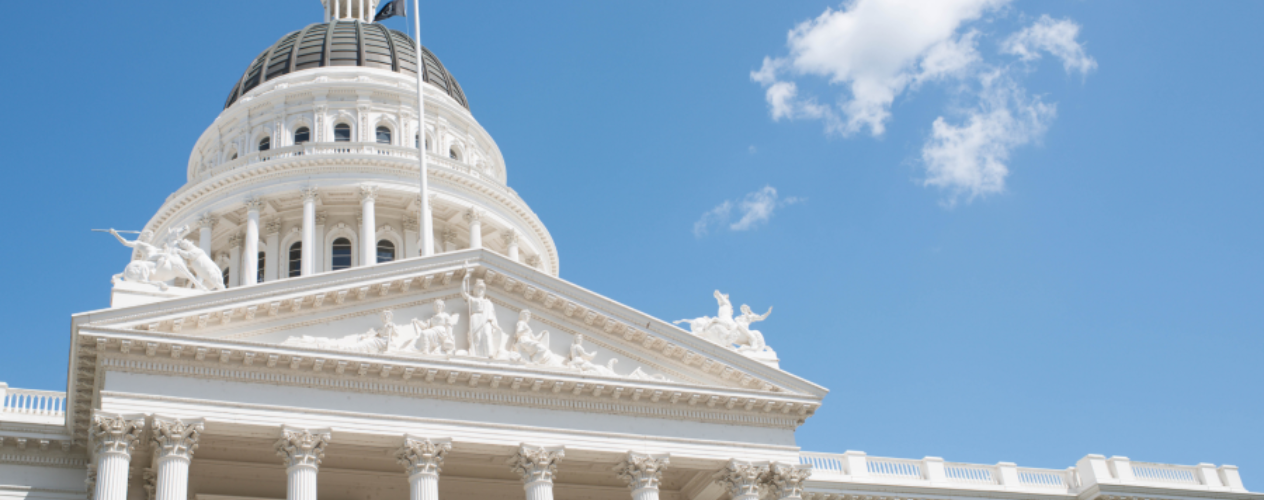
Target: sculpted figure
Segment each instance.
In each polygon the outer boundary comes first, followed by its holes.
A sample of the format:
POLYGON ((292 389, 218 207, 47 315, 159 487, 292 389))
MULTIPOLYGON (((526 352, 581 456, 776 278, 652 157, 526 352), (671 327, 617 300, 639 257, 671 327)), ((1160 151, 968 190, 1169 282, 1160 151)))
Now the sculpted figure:
POLYGON ((471 292, 470 285, 472 270, 467 270, 462 281, 462 293, 469 307, 470 324, 468 333, 469 351, 470 356, 489 358, 499 358, 503 356, 500 351, 501 343, 496 341, 497 335, 504 336, 504 331, 499 327, 491 300, 485 297, 486 286, 482 279, 477 281, 471 292))
POLYGON ((674 321, 673 324, 688 323, 693 334, 722 345, 729 346, 736 335, 737 325, 733 317, 733 309, 728 296, 717 290, 713 294, 719 305, 717 317, 701 317, 693 319, 685 319, 674 321))
POLYGON ((534 335, 529 323, 531 316, 530 311, 525 309, 520 312, 515 331, 512 350, 522 361, 533 364, 551 366, 562 366, 562 362, 549 348, 549 331, 542 331, 538 336, 534 335))
POLYGON ((743 304, 740 308, 742 313, 736 320, 738 336, 732 343, 739 345, 738 350, 744 352, 748 351, 755 352, 761 352, 768 349, 761 331, 749 329, 751 323, 765 320, 771 314, 772 308, 771 306, 766 314, 760 315, 753 313, 748 305, 743 304))
POLYGON ((199 246, 195 245, 189 240, 181 239, 178 243, 177 253, 189 263, 189 267, 205 287, 214 290, 225 290, 222 271, 219 267, 199 246))
POLYGON ((307 336, 297 337, 290 337, 281 345, 288 345, 367 353, 385 353, 391 347, 393 337, 397 336, 395 325, 391 322, 393 315, 392 311, 386 310, 379 315, 385 326, 379 330, 371 328, 368 332, 339 338, 328 338, 307 336))
POLYGON ((152 245, 153 232, 143 231, 136 240, 129 241, 119 235, 116 230, 110 228, 110 233, 124 245, 137 250, 139 254, 139 259, 131 261, 125 268, 123 272, 114 276, 111 280, 116 283, 121 280, 153 285, 164 291, 169 288, 167 281, 183 277, 200 290, 207 289, 197 277, 189 270, 181 256, 167 243, 160 247, 152 245))
POLYGON ((574 338, 570 351, 570 356, 569 365, 573 368, 585 373, 609 376, 618 376, 614 371, 614 367, 617 363, 618 359, 612 358, 605 367, 591 362, 596 355, 596 350, 590 353, 586 351, 582 345, 583 341, 583 334, 577 334, 574 338))
POLYGON ((429 320, 412 319, 412 325, 417 333, 417 337, 413 349, 424 354, 445 354, 450 355, 455 352, 454 328, 460 317, 456 314, 446 313, 444 300, 436 299, 433 304, 434 314, 429 320))

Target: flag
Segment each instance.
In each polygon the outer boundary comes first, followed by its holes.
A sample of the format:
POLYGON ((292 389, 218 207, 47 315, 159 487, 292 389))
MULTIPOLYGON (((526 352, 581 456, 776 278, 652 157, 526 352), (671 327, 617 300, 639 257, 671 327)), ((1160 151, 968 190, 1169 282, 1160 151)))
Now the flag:
POLYGON ((374 22, 379 22, 392 17, 399 16, 407 17, 406 6, 406 0, 390 0, 383 6, 374 18, 374 22))

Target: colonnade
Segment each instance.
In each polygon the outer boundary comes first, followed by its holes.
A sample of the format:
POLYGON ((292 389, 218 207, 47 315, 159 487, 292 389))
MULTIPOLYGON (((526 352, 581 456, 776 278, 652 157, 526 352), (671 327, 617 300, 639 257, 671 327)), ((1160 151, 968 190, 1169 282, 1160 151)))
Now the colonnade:
MULTIPOLYGON (((126 500, 131 456, 146 427, 147 416, 139 414, 125 415, 99 412, 94 415, 91 430, 94 454, 95 482, 91 488, 92 500, 126 500)), ((154 448, 155 479, 153 500, 188 500, 189 465, 205 425, 202 419, 178 419, 155 415, 150 420, 148 437, 154 448)), ((727 489, 734 500, 800 500, 804 482, 810 474, 810 465, 738 461, 732 460, 712 478, 727 489)), ((274 446, 287 471, 287 500, 317 500, 317 479, 319 468, 332 437, 330 429, 310 429, 282 426, 279 439, 274 446)), ((431 438, 405 434, 394 456, 404 466, 410 487, 410 500, 439 500, 438 481, 445 458, 452 448, 451 439, 431 438)), ((522 478, 526 500, 554 500, 553 485, 558 466, 565 456, 565 448, 521 444, 507 465, 522 478)), ((632 500, 658 500, 662 475, 671 463, 669 455, 628 452, 613 470, 629 487, 632 500)))
MULTIPOLYGON (((267 279, 287 277, 289 256, 288 249, 280 247, 280 222, 269 223, 266 228, 261 228, 261 215, 266 203, 262 198, 245 199, 246 215, 240 232, 229 239, 228 265, 232 273, 225 284, 231 287, 256 285, 259 281, 260 271, 257 257, 260 252, 261 230, 266 229, 267 235, 267 279)), ((300 190, 303 204, 300 230, 301 252, 300 276, 309 276, 322 271, 317 262, 323 258, 317 250, 325 244, 323 232, 324 217, 317 214, 316 208, 320 193, 314 186, 300 190)), ((376 202, 380 192, 377 186, 363 185, 358 187, 360 208, 358 261, 352 266, 367 266, 377 264, 376 202)), ((483 248, 482 223, 484 212, 475 207, 469 207, 463 215, 468 227, 469 248, 483 248)), ((419 236, 417 220, 405 218, 403 248, 396 248, 396 258, 406 258, 418 255, 419 236)), ((220 221, 209 213, 196 220, 199 230, 199 245, 208 255, 212 255, 213 226, 220 221)), ((521 234, 512 229, 502 233, 509 258, 519 261, 521 234)), ((449 230, 438 238, 445 246, 439 252, 456 251, 455 235, 449 230)), ((538 264, 538 257, 525 259, 533 266, 538 264)))

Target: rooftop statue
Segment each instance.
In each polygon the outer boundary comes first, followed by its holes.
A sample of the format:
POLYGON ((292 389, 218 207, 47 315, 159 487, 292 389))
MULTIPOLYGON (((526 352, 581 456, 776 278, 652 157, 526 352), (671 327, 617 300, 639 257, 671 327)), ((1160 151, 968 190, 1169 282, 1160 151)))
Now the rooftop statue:
POLYGON ((142 231, 135 240, 126 240, 114 228, 108 231, 123 244, 136 250, 139 257, 128 263, 123 272, 113 276, 112 282, 127 281, 152 285, 164 291, 171 287, 167 282, 179 278, 187 279, 198 290, 207 290, 206 286, 188 267, 183 257, 173 245, 187 229, 187 225, 169 230, 168 236, 161 246, 154 245, 151 241, 154 235, 152 231, 142 231))
POLYGON ((734 319, 733 308, 728 296, 717 290, 713 293, 719 305, 717 316, 677 320, 673 324, 688 323, 691 333, 717 344, 734 349, 749 356, 764 357, 772 355, 772 351, 767 345, 761 332, 749 328, 752 323, 764 320, 771 314, 772 307, 764 315, 755 314, 745 303, 741 307, 742 314, 734 319))

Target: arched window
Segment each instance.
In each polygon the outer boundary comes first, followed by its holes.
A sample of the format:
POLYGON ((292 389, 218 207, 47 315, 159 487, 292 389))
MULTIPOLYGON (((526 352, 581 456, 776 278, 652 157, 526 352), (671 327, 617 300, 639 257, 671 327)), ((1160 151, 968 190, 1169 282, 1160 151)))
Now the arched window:
POLYGON ((454 160, 458 160, 460 159, 457 151, 455 148, 451 148, 449 152, 449 157, 454 160))
POLYGON ((385 263, 395 260, 396 250, 395 245, 390 240, 380 240, 377 244, 377 263, 385 263))
POLYGON ((310 141, 310 129, 306 127, 301 127, 295 131, 294 136, 294 141, 295 145, 305 143, 310 141))
POLYGON ((296 277, 301 276, 302 260, 302 241, 292 244, 289 250, 289 260, 288 277, 296 277))
POLYGON ((232 161, 237 159, 238 157, 238 155, 235 150, 231 155, 229 159, 229 161, 232 161))
POLYGON ((258 148, 259 152, 268 151, 270 148, 270 137, 266 136, 259 141, 258 148))
POLYGON ((222 278, 225 289, 229 287, 231 273, 230 269, 226 267, 222 272, 222 278))
POLYGON ((391 144, 391 130, 385 126, 381 126, 376 129, 376 142, 380 144, 391 144))
POLYGON ((346 238, 337 238, 332 245, 332 270, 337 270, 346 269, 351 267, 352 247, 351 242, 346 238))
POLYGON ((351 142, 351 129, 350 125, 344 123, 336 125, 334 129, 335 141, 338 142, 351 142))
POLYGON ((257 276, 256 283, 264 283, 266 264, 266 252, 259 252, 257 259, 257 276))

